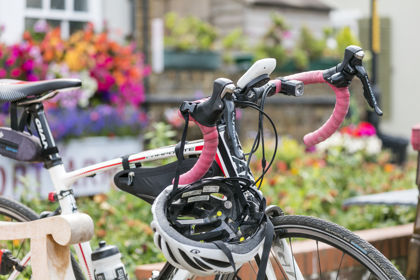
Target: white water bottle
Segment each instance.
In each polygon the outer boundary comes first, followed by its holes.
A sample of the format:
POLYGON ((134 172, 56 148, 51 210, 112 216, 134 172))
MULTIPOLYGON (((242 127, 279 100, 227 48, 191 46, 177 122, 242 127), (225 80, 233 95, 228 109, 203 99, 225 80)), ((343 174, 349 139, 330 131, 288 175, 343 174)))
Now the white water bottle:
POLYGON ((106 245, 106 241, 100 241, 99 246, 91 255, 92 262, 94 270, 95 280, 129 280, 126 272, 124 266, 121 261, 121 255, 117 247, 113 245, 106 245))

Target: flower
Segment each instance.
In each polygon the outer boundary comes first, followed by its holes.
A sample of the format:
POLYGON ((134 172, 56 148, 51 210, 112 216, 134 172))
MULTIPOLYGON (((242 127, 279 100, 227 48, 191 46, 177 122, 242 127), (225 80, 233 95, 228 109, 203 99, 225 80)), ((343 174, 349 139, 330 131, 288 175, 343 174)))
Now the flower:
POLYGON ((12 78, 16 78, 20 76, 22 71, 20 70, 22 69, 16 68, 15 68, 11 70, 10 74, 12 78))
POLYGON ((34 25, 34 31, 38 33, 46 33, 48 31, 49 27, 47 21, 43 19, 39 19, 34 25))

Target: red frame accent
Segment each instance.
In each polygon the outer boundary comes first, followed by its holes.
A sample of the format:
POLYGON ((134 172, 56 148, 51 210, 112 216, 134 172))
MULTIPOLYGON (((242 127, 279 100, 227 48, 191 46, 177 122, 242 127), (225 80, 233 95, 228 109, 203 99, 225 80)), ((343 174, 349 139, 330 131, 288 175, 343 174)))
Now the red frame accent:
POLYGON ((88 173, 99 170, 105 168, 111 167, 123 164, 121 163, 114 163, 116 164, 112 164, 104 166, 103 166, 90 170, 84 172, 78 175, 88 174, 86 173, 88 173))
POLYGON ((216 152, 215 160, 219 167, 222 171, 223 174, 226 178, 226 175, 224 171, 223 166, 217 153, 216 152))
POLYGON ((85 266, 87 270, 89 278, 92 279, 92 275, 90 271, 89 272, 89 267, 87 263, 86 258, 80 243, 78 245, 82 255, 84 263, 85 263, 85 266))

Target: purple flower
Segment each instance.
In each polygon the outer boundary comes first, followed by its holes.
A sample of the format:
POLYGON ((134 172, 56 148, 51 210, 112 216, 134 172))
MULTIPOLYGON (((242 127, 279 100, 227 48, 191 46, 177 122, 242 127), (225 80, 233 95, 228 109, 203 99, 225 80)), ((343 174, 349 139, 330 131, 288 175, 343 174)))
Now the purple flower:
POLYGON ((45 33, 47 32, 49 27, 47 21, 42 19, 40 20, 38 20, 34 25, 34 31, 38 33, 45 33))

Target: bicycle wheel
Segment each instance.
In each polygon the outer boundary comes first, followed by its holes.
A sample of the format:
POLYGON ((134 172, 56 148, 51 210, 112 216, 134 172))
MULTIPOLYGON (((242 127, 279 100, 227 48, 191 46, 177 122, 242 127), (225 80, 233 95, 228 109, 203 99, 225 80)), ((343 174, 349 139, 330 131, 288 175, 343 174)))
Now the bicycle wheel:
MULTIPOLYGON (((0 221, 24 222, 39 219, 39 215, 29 208, 13 200, 4 197, 0 197, 0 221)), ((29 239, 23 239, 25 240, 0 241, 0 249, 5 249, 9 250, 14 258, 21 260, 27 255, 30 250, 30 243, 29 239)), ((71 260, 74 273, 77 280, 83 280, 85 279, 78 264, 71 254, 71 260)), ((31 279, 31 270, 28 265, 19 275, 18 279, 31 279)), ((0 279, 8 279, 13 272, 13 271, 4 275, 0 275, 0 279)))
MULTIPOLYGON (((345 228, 317 218, 304 216, 279 216, 272 219, 276 234, 271 248, 269 265, 267 266, 266 279, 270 280, 279 279, 386 279, 405 279, 397 269, 377 250, 373 246, 345 228), (289 248, 289 252, 294 256, 295 264, 285 253, 285 243, 289 248)), ((238 276, 243 280, 255 280, 259 267, 255 264, 259 262, 258 256, 255 261, 241 267, 238 276)), ((237 279, 232 273, 214 276, 214 280, 232 280, 237 279)), ((159 279, 171 279, 176 270, 168 263, 170 273, 159 279)))
MULTIPOLYGON (((405 279, 397 269, 376 249, 370 244, 348 230, 333 223, 312 217, 302 216, 280 216, 272 218, 276 234, 272 246, 270 256, 270 264, 267 269, 267 279, 405 279), (290 254, 294 256, 295 262, 288 260, 285 253, 284 244, 288 245, 290 254)), ((249 278, 242 278, 242 280, 255 279, 257 268, 256 264, 250 264, 245 275, 250 275, 249 278)), ((227 276, 223 280, 232 279, 227 276)))

